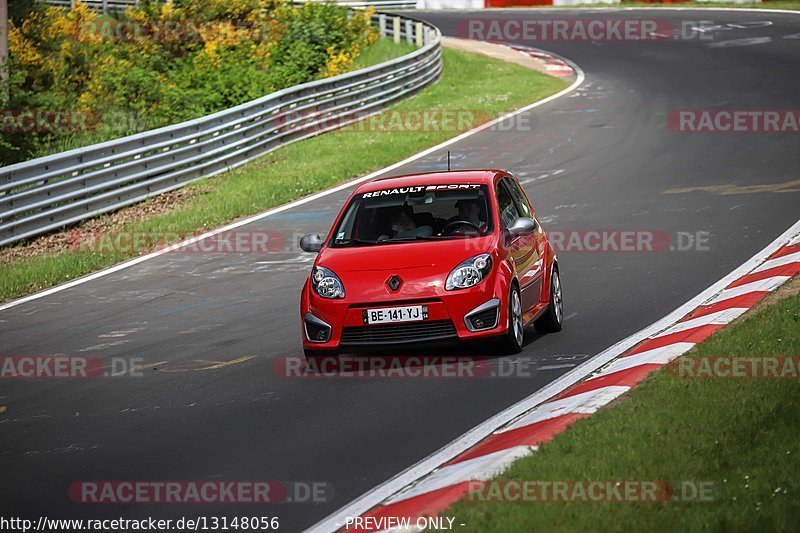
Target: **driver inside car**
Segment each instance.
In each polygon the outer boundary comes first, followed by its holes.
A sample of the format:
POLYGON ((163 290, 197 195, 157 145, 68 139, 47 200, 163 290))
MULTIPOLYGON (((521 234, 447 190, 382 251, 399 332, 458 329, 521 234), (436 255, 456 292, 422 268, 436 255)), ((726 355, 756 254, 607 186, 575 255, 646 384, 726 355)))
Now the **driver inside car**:
POLYGON ((382 241, 389 239, 397 239, 414 238, 418 236, 431 236, 433 233, 433 229, 430 225, 417 226, 412 217, 404 210, 400 210, 391 217, 390 222, 390 227, 388 232, 379 236, 377 240, 382 241))
POLYGON ((486 222, 480 219, 480 206, 477 199, 463 199, 456 202, 456 207, 458 210, 458 215, 450 218, 449 222, 464 221, 472 223, 482 232, 486 230, 486 222))

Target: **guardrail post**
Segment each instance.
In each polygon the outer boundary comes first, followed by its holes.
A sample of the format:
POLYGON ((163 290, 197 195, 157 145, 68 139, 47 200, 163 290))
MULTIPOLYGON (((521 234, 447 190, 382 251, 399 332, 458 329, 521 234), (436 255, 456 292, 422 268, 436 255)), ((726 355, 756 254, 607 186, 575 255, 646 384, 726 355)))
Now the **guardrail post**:
POLYGON ((413 25, 411 20, 406 19, 405 22, 405 27, 406 41, 409 45, 413 43, 413 25))
POLYGON ((379 17, 379 32, 381 37, 386 37, 387 34, 386 29, 386 15, 384 14, 380 14, 379 17))
POLYGON ((396 16, 393 19, 393 37, 394 43, 399 44, 400 42, 400 33, 401 21, 400 17, 396 16))
POLYGON ((420 22, 416 22, 415 32, 416 42, 416 46, 419 48, 423 46, 424 39, 423 36, 423 24, 420 22))

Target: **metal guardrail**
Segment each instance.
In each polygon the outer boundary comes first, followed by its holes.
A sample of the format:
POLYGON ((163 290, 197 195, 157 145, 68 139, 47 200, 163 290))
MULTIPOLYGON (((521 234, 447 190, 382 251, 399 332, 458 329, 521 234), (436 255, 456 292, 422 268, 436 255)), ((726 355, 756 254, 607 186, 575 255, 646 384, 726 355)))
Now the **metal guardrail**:
POLYGON ((0 168, 0 247, 132 204, 230 169, 290 143, 341 127, 379 111, 388 105, 435 82, 442 72, 441 34, 437 27, 406 17, 377 14, 372 17, 382 36, 417 44, 419 48, 410 54, 364 69, 288 88, 221 112, 181 123, 0 168))
MULTIPOLYGON (((139 2, 138 0, 83 0, 83 3, 89 7, 105 14, 110 11, 119 10, 123 10, 129 7, 137 6, 139 2)), ((39 0, 50 5, 65 7, 71 7, 75 4, 73 0, 39 0)))
MULTIPOLYGON (((378 11, 384 10, 407 9, 416 9, 417 4, 417 0, 332 0, 338 5, 353 8, 358 8, 363 9, 367 7, 373 7, 378 11)), ((327 0, 291 0, 295 3, 320 2, 324 2, 327 0)))

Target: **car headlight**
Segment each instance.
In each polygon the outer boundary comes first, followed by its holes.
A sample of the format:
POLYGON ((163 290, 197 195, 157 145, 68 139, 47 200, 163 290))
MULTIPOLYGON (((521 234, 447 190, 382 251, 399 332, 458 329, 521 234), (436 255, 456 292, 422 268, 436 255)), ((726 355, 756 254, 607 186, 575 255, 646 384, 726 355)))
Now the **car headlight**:
POLYGON ((313 268, 311 276, 311 284, 316 294, 323 298, 330 299, 337 299, 346 297, 343 285, 341 281, 336 274, 329 269, 319 266, 313 268))
POLYGON ((446 279, 445 290, 453 290, 471 287, 479 283, 488 276, 492 266, 492 260, 490 254, 481 254, 468 259, 461 263, 452 270, 446 279))

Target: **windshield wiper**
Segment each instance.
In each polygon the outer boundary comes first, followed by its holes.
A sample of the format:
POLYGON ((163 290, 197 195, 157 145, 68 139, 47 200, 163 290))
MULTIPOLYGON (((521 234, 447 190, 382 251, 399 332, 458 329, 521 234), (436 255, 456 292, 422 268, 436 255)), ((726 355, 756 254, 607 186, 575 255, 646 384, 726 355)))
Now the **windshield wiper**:
POLYGON ((399 242, 408 242, 416 240, 416 238, 392 238, 380 240, 368 240, 355 238, 351 239, 339 240, 335 241, 336 245, 342 246, 353 245, 378 245, 394 243, 399 242))
POLYGON ((416 239, 421 240, 447 240, 455 238, 457 237, 455 237, 447 235, 421 235, 416 237, 416 239))
POLYGON ((477 232, 472 234, 468 233, 455 234, 447 235, 441 235, 421 236, 417 238, 428 240, 444 240, 465 239, 479 237, 485 237, 489 233, 477 232))
POLYGON ((395 243, 412 242, 420 240, 428 241, 433 240, 451 240, 459 238, 466 238, 466 236, 446 235, 418 235, 413 237, 391 238, 380 240, 369 240, 354 238, 352 239, 336 240, 335 244, 340 246, 355 245, 378 245, 395 243))
POLYGON ((417 235, 413 237, 408 237, 387 239, 383 241, 378 241, 378 243, 393 242, 411 242, 419 240, 439 240, 448 239, 452 238, 448 236, 428 235, 417 235))
POLYGON ((348 245, 352 244, 359 245, 368 245, 379 244, 379 241, 366 240, 362 239, 352 238, 354 239, 334 240, 335 244, 340 245, 348 245))
POLYGON ((459 235, 418 235, 413 237, 393 238, 375 242, 379 244, 395 242, 410 242, 422 240, 424 241, 439 240, 450 240, 462 238, 467 238, 468 236, 463 237, 459 235))

